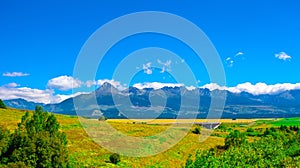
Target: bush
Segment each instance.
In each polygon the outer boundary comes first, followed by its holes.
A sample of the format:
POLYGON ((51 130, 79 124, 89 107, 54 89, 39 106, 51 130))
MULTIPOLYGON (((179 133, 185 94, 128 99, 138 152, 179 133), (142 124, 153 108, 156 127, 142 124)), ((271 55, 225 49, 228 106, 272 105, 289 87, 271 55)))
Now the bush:
MULTIPOLYGON (((26 167, 69 167, 69 162, 67 148, 67 140, 65 134, 59 131, 59 125, 54 115, 43 111, 43 107, 37 106, 32 116, 30 116, 28 112, 25 113, 17 127, 13 134, 9 135, 9 142, 7 146, 7 149, 3 148, 1 149, 3 153, 0 157, 0 163, 7 164, 8 167, 23 165, 26 165, 26 167)), ((3 135, 7 135, 6 131, 1 131, 3 135)), ((0 139, 3 141, 3 138, 0 139)))
POLYGON ((7 108, 3 101, 0 99, 0 108, 6 109, 7 108))
POLYGON ((222 131, 226 131, 227 129, 227 128, 223 123, 221 124, 220 125, 217 129, 221 130, 222 131))
POLYGON ((248 134, 250 132, 254 132, 254 129, 250 127, 250 128, 247 129, 248 134))
POLYGON ((106 117, 102 115, 103 116, 101 116, 97 119, 100 121, 106 121, 108 119, 106 117))
POLYGON ((201 134, 201 128, 200 127, 196 127, 192 132, 195 134, 201 134))
POLYGON ((116 153, 112 153, 114 154, 110 155, 109 160, 110 158, 111 163, 116 164, 121 161, 120 156, 120 155, 116 153))
POLYGON ((1 160, 2 160, 1 156, 5 153, 7 152, 9 146, 10 140, 10 132, 6 129, 5 129, 0 126, 0 156, 1 160))
POLYGON ((226 137, 225 142, 225 149, 227 149, 232 146, 235 147, 237 147, 246 142, 246 138, 245 134, 244 134, 237 130, 235 130, 232 132, 226 137))
POLYGON ((300 154, 300 149, 299 145, 300 141, 299 135, 298 135, 293 132, 288 133, 284 132, 272 132, 269 130, 271 134, 267 136, 252 142, 248 142, 243 140, 243 134, 238 131, 231 132, 228 138, 226 138, 227 143, 232 142, 232 146, 224 150, 199 150, 194 157, 190 156, 187 158, 185 166, 187 168, 206 167, 210 168, 221 167, 300 167, 300 162, 299 158, 300 154))

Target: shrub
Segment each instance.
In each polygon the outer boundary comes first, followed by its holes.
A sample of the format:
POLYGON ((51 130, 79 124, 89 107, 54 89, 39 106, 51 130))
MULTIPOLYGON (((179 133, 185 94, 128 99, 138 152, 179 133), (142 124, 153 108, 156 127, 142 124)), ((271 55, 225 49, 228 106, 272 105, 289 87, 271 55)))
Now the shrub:
POLYGON ((7 108, 3 101, 0 99, 0 108, 6 109, 7 108))
POLYGON ((106 117, 102 115, 103 116, 101 116, 97 119, 100 121, 106 121, 108 119, 106 117))
MULTIPOLYGON (((59 125, 54 115, 43 111, 43 107, 37 106, 32 116, 30 116, 28 112, 25 113, 13 134, 9 135, 10 141, 6 150, 0 149, 4 152, 1 157, 0 163, 8 164, 7 167, 17 167, 21 165, 26 165, 26 167, 69 167, 69 162, 67 148, 67 140, 65 134, 59 131, 59 125)), ((1 134, 6 133, 3 130, 1 134)))
MULTIPOLYGON (((10 141, 10 132, 6 129, 5 129, 0 126, 0 159, 4 153, 7 153, 5 152, 9 149, 8 148, 10 141)), ((2 158, 1 160, 3 160, 2 158)))
POLYGON ((254 132, 254 129, 250 127, 250 128, 247 129, 247 132, 254 132))
POLYGON ((244 134, 237 130, 235 130, 232 132, 226 137, 225 142, 225 149, 227 149, 232 146, 235 147, 239 146, 244 143, 246 142, 246 138, 245 134, 244 134))
POLYGON ((116 153, 112 153, 114 154, 110 155, 109 160, 110 158, 111 163, 116 164, 121 161, 120 156, 120 155, 116 153))
POLYGON ((200 127, 196 127, 192 132, 195 134, 200 134, 201 132, 201 128, 200 127))
POLYGON ((223 123, 221 124, 220 125, 217 129, 221 130, 222 131, 226 131, 227 129, 227 128, 223 123))

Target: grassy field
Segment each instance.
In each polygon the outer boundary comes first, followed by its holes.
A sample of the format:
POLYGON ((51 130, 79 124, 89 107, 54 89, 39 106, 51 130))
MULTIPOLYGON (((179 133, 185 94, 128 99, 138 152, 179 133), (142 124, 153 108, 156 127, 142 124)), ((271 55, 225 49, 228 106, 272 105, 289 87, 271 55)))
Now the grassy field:
MULTIPOLYGON (((224 138, 227 134, 227 132, 217 130, 207 139, 203 142, 199 142, 199 135, 194 134, 190 131, 181 141, 171 148, 163 152, 153 156, 147 157, 130 157, 122 156, 120 164, 114 165, 109 162, 109 157, 111 152, 101 147, 90 138, 85 131, 76 116, 55 115, 57 118, 61 126, 61 131, 66 133, 68 140, 68 149, 70 153, 70 158, 72 161, 74 167, 167 167, 174 168, 183 166, 189 154, 194 154, 199 149, 207 149, 215 146, 224 144, 224 138)), ((110 124, 113 128, 126 135, 137 137, 148 137, 153 136, 168 129, 172 123, 183 123, 192 122, 192 120, 171 120, 167 119, 145 120, 123 120, 114 119, 105 121, 110 124)), ((228 127, 235 129, 245 130, 249 127, 264 127, 279 126, 283 124, 290 125, 299 124, 300 120, 298 117, 294 119, 284 119, 274 120, 270 119, 261 121, 256 119, 243 119, 231 120, 229 119, 209 120, 198 119, 194 122, 221 122, 228 127)), ((1 115, 0 125, 9 129, 12 131, 17 127, 17 123, 19 122, 25 111, 13 109, 0 109, 0 117, 1 115)), ((96 120, 89 120, 95 122, 100 122, 96 120)), ((206 130, 202 129, 202 135, 206 130)))
POLYGON ((234 120, 230 119, 109 119, 108 122, 128 123, 134 123, 132 122, 139 123, 156 124, 166 124, 183 123, 201 122, 209 122, 213 123, 214 122, 231 123, 249 123, 257 121, 259 119, 238 119, 234 120))
POLYGON ((271 122, 271 124, 273 124, 275 126, 279 126, 283 125, 290 126, 300 126, 300 118, 286 118, 282 119, 279 119, 276 121, 271 122))

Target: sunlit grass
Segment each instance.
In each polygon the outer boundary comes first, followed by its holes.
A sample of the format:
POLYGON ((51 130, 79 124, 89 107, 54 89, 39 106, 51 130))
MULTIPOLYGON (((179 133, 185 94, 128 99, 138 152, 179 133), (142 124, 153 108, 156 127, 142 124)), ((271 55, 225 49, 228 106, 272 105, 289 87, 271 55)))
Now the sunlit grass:
MULTIPOLYGON (((194 154, 199 149, 208 149, 215 146, 224 144, 224 140, 228 132, 222 132, 221 130, 217 130, 203 142, 199 142, 199 135, 193 134, 190 130, 185 137, 171 148, 163 152, 153 156, 147 157, 132 157, 122 156, 121 161, 118 165, 114 165, 109 162, 109 157, 111 152, 103 148, 91 139, 88 135, 79 120, 76 116, 56 115, 61 127, 61 131, 66 133, 68 140, 68 149, 70 154, 70 158, 74 167, 138 167, 136 168, 145 167, 167 167, 174 168, 183 166, 189 154, 194 154)), ((158 134, 165 131, 174 123, 190 123, 194 120, 178 120, 170 119, 140 120, 118 119, 110 119, 106 121, 101 121, 107 123, 112 127, 124 135, 136 137, 154 137, 158 134)), ((258 121, 258 119, 239 119, 235 120, 227 119, 214 120, 198 119, 194 122, 223 122, 229 128, 245 131, 252 123, 254 128, 265 127, 270 127, 273 120, 265 120, 265 122, 258 121)), ((24 115, 25 111, 13 109, 0 109, 1 120, 0 121, 0 126, 6 127, 12 131, 17 127, 17 123, 20 122, 22 116, 24 115)), ((85 120, 91 123, 100 123, 95 118, 90 120, 85 120)), ((160 138, 161 143, 165 143, 166 139, 160 138)), ((278 120, 278 123, 283 122, 288 122, 285 120, 278 120)), ((205 134, 206 130, 202 128, 201 133, 205 134)), ((289 120, 297 123, 300 122, 297 120, 289 120)), ((193 129, 197 126, 193 126, 193 129)), ((104 134, 103 138, 106 138, 104 134)))

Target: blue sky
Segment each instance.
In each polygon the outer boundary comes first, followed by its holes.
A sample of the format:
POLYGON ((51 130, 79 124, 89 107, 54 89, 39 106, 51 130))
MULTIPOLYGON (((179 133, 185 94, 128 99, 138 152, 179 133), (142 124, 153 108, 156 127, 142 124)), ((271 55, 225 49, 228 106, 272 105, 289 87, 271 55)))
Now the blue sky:
MULTIPOLYGON (((268 1, 250 0, 224 1, 220 0, 200 1, 159 0, 147 1, 130 0, 122 1, 20 1, 1 1, 0 8, 0 43, 1 47, 0 54, 1 58, 0 65, 0 87, 24 87, 41 91, 47 90, 53 94, 69 95, 72 91, 68 88, 62 89, 57 87, 49 88, 49 80, 62 76, 72 76, 76 59, 81 48, 88 38, 100 27, 113 19, 129 13, 145 11, 160 11, 172 13, 188 19, 204 31, 219 53, 225 70, 227 86, 235 86, 242 83, 249 82, 254 84, 260 82, 270 85, 280 83, 295 83, 300 82, 298 74, 300 62, 300 2, 293 0, 284 1, 280 0, 268 1)), ((211 83, 201 60, 194 60, 190 49, 179 42, 169 37, 155 34, 143 34, 124 39, 112 48, 107 54, 97 73, 96 79, 109 79, 117 64, 128 54, 136 50, 146 47, 161 47, 176 53, 190 66, 199 81, 199 86, 211 83)), ((155 63, 165 69, 165 73, 160 73, 162 69, 151 68, 155 64, 153 60, 146 60, 135 68, 140 71, 131 83, 150 82, 174 83, 174 79, 170 75, 181 62, 165 58, 162 56, 155 63), (152 73, 148 75, 144 68, 149 62, 152 73), (172 61, 167 65, 167 61, 172 61)))

